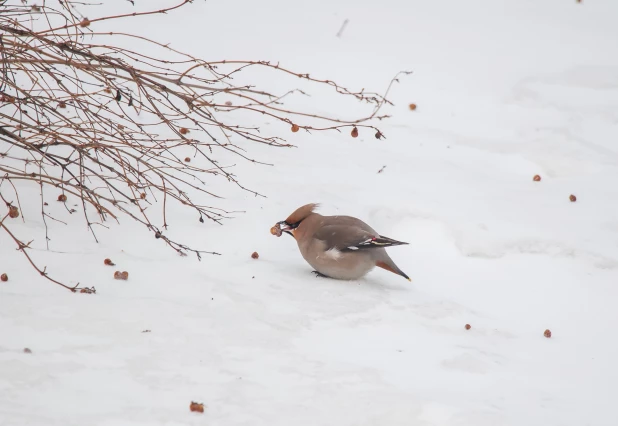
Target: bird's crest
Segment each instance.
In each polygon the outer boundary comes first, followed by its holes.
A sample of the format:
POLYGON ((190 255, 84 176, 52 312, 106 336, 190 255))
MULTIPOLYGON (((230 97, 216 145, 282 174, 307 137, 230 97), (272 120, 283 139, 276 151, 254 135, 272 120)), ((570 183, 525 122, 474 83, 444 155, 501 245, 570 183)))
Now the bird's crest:
POLYGON ((319 203, 311 203, 300 207, 293 212, 285 221, 289 224, 293 224, 298 223, 305 219, 311 214, 319 207, 319 203))

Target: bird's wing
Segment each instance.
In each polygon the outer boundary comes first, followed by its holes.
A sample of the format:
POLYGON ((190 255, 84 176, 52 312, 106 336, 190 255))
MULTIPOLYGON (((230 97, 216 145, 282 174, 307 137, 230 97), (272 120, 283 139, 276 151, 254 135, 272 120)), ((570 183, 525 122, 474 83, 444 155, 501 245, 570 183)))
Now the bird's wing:
POLYGON ((360 229, 365 231, 369 233, 373 233, 374 235, 378 235, 377 231, 375 230, 363 221, 355 217, 350 216, 338 215, 333 216, 323 216, 323 226, 338 225, 342 225, 360 229))
POLYGON ((358 227, 345 225, 328 225, 320 228, 313 236, 315 238, 324 242, 326 246, 325 250, 336 249, 343 252, 347 252, 377 248, 381 248, 398 245, 407 244, 407 243, 398 241, 372 233, 358 227))

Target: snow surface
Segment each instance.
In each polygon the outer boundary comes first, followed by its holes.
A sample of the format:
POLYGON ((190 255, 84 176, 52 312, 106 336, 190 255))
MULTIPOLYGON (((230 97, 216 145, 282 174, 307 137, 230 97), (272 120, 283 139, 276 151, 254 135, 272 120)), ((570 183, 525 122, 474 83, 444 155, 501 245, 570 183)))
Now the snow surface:
MULTIPOLYGON (((265 120, 262 131, 284 136, 298 148, 284 149, 245 144, 253 157, 274 163, 274 168, 236 160, 239 179, 268 197, 257 198, 219 183, 226 197, 218 206, 244 211, 223 226, 198 222, 192 213, 176 207, 169 236, 190 245, 220 252, 223 256, 180 257, 127 219, 98 234, 101 242, 96 244, 82 222, 51 223, 51 250, 47 252, 34 189, 21 188, 26 223, 11 225, 19 237, 34 241, 34 259, 63 281, 97 287, 97 295, 73 294, 38 277, 5 234, 0 234, 0 272, 7 272, 11 281, 0 284, 0 425, 332 425, 609 426, 618 424, 618 336, 618 1, 438 0, 198 1, 164 17, 142 18, 138 30, 207 59, 266 59, 356 88, 382 91, 397 70, 413 70, 391 93, 393 118, 380 124, 388 139, 379 141, 365 131, 356 140, 343 133, 292 134, 287 127, 265 120), (379 269, 356 283, 315 278, 290 237, 273 238, 268 229, 298 206, 320 201, 323 214, 353 214, 388 236, 411 243, 388 251, 413 282, 379 269), (115 281, 102 260, 108 256, 131 275, 127 282, 115 281), (204 415, 188 411, 191 400, 206 404, 204 415), (335 37, 345 19, 350 20, 341 38, 335 37), (413 113, 407 106, 412 101, 419 106, 413 113), (542 337, 548 327, 553 338, 542 337)), ((327 113, 350 116, 367 110, 318 93, 308 100, 327 113)), ((136 1, 138 9, 174 1, 136 1)), ((105 7, 132 10, 128 2, 110 2, 105 7)), ((293 82, 263 81, 285 91, 293 82)), ((52 213, 66 219, 67 213, 51 202, 52 213)))

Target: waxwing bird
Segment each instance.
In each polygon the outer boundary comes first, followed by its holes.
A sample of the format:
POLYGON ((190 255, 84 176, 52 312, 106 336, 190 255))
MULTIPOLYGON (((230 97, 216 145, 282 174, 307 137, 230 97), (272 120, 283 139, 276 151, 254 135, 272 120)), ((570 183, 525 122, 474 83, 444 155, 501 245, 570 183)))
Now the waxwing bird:
POLYGON ((302 256, 315 270, 316 275, 344 280, 353 280, 363 277, 376 266, 401 276, 411 281, 409 277, 398 267, 386 252, 386 247, 408 244, 381 235, 361 220, 350 216, 324 216, 314 211, 319 205, 314 203, 302 206, 296 210, 286 219, 277 223, 281 231, 295 238, 302 256))

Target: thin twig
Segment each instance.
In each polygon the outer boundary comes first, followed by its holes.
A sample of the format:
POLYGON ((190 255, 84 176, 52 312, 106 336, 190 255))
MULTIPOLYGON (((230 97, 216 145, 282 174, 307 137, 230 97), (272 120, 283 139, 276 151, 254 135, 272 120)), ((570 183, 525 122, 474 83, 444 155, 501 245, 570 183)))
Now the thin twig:
POLYGON ((337 34, 335 35, 340 39, 349 21, 348 19, 345 19, 337 34))

